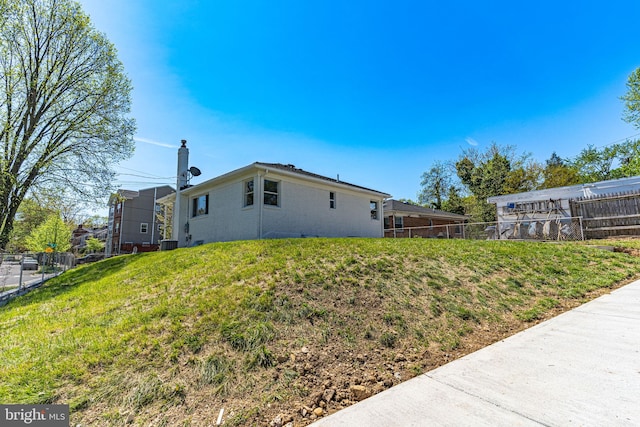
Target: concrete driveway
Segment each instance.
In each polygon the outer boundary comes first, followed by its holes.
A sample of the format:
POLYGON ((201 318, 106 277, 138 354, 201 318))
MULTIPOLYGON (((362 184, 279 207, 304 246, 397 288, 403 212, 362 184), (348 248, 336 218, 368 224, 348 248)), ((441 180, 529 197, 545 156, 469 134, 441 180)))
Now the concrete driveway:
POLYGON ((396 386, 314 423, 315 427, 340 426, 617 426, 640 426, 640 280, 586 304, 483 349, 396 386))

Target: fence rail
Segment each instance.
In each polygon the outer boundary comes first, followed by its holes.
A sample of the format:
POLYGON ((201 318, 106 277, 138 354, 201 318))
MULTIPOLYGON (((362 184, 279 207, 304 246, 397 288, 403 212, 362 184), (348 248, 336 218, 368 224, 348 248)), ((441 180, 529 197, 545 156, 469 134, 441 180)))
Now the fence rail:
POLYGON ((524 219, 498 222, 491 222, 456 224, 440 225, 417 227, 390 228, 384 230, 384 236, 391 238, 453 238, 479 240, 532 240, 537 241, 584 240, 583 218, 578 217, 543 220, 524 219))
POLYGON ((6 304, 10 299, 23 294, 34 288, 39 286, 47 280, 73 267, 75 258, 72 253, 0 253, 0 306, 6 304))
POLYGON ((640 228, 640 192, 631 192, 627 193, 616 193, 598 197, 586 198, 582 198, 570 201, 571 213, 582 217, 585 224, 584 231, 587 238, 600 238, 616 236, 633 235, 638 235, 640 228))

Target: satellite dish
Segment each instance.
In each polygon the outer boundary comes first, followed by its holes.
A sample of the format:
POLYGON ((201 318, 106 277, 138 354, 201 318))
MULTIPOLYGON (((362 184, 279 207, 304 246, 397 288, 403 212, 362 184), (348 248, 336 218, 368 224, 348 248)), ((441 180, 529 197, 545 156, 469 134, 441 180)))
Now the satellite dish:
POLYGON ((194 176, 196 177, 201 175, 201 171, 196 167, 193 166, 189 168, 189 172, 194 176))

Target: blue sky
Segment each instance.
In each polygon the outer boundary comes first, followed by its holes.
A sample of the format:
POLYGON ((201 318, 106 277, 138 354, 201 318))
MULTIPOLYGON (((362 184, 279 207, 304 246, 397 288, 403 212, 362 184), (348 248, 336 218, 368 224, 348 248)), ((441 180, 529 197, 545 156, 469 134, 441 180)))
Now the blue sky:
POLYGON ((392 194, 394 198, 416 198, 422 173, 437 160, 454 160, 467 147, 485 148, 492 142, 517 146, 517 153, 527 152, 542 162, 554 151, 562 157, 572 157, 589 144, 600 146, 640 135, 640 130, 621 120, 626 78, 640 63, 637 23, 640 9, 639 1, 550 1, 528 2, 500 1, 325 1, 175 0, 80 0, 95 26, 115 44, 134 87, 132 115, 137 119, 136 154, 117 168, 121 188, 138 189, 160 184, 175 184, 177 148, 181 139, 188 139, 191 162, 204 172, 194 184, 256 161, 291 163, 303 169, 392 194))

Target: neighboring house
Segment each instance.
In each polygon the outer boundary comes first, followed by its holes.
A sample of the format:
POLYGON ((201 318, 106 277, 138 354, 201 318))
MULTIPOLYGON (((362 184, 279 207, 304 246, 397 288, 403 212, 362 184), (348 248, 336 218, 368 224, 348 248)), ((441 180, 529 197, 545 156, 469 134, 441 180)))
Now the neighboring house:
POLYGON ((384 233, 385 237, 426 237, 449 238, 462 238, 464 231, 462 225, 468 220, 467 216, 424 207, 406 203, 391 199, 384 202, 384 233))
POLYGON ((86 243, 87 239, 93 237, 103 242, 105 242, 107 238, 108 230, 107 226, 96 228, 85 228, 83 224, 80 224, 76 229, 72 231, 72 238, 71 242, 72 246, 72 251, 76 252, 80 252, 86 247, 86 243))
POLYGON ((595 238, 619 235, 640 235, 640 176, 627 178, 539 190, 522 193, 490 197, 487 201, 496 205, 497 211, 497 222, 496 237, 501 239, 512 238, 516 239, 540 236, 544 238, 559 239, 569 238, 571 234, 580 233, 572 238, 595 238))
POLYGON ((305 171, 292 165, 257 162, 194 186, 187 186, 188 168, 188 152, 184 140, 178 154, 178 192, 161 199, 159 203, 173 206, 173 239, 179 247, 191 246, 209 242, 294 237, 383 237, 383 202, 388 194, 305 171))
POLYGON ((137 191, 125 190, 119 190, 110 197, 109 204, 108 229, 105 247, 105 255, 109 256, 124 253, 153 251, 158 249, 159 242, 162 238, 158 221, 156 220, 157 200, 174 192, 173 188, 169 186, 160 186, 137 191))

